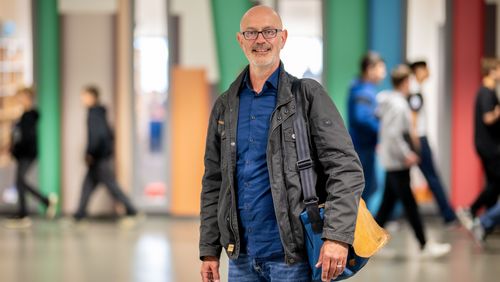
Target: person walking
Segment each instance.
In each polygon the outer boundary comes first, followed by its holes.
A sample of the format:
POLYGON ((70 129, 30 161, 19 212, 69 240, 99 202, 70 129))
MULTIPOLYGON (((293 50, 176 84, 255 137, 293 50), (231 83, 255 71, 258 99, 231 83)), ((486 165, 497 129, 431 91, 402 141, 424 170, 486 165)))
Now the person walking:
POLYGON ((492 207, 497 203, 500 192, 500 103, 495 89, 500 81, 500 60, 493 58, 486 58, 481 61, 482 69, 482 84, 477 93, 475 107, 475 136, 474 136, 476 151, 479 156, 486 175, 486 183, 485 188, 474 201, 470 207, 462 207, 457 210, 457 215, 464 226, 471 228, 472 222, 472 218, 477 216, 480 209, 484 207, 488 209, 492 207))
POLYGON ((378 118, 376 114, 377 102, 376 97, 378 92, 377 85, 386 77, 386 68, 383 60, 380 55, 374 52, 368 52, 362 59, 360 65, 361 76, 352 82, 349 90, 348 103, 348 126, 355 149, 359 156, 362 165, 365 178, 365 187, 363 191, 362 198, 368 203, 371 196, 377 191, 377 185, 375 159, 375 149, 378 142, 379 122, 378 118))
POLYGON ((410 186, 410 167, 418 164, 419 160, 417 153, 417 137, 412 130, 409 104, 408 106, 410 68, 405 65, 398 65, 391 73, 391 78, 394 90, 384 91, 379 94, 377 98, 379 105, 377 111, 381 119, 379 152, 381 161, 386 171, 385 190, 380 208, 376 216, 376 221, 383 227, 389 219, 397 200, 401 200, 407 218, 419 243, 421 251, 421 256, 426 257, 437 258, 447 254, 450 250, 450 244, 440 244, 427 241, 422 220, 419 213, 417 205, 410 186))
POLYGON ((418 166, 425 178, 437 204, 446 225, 452 226, 458 220, 448 200, 441 180, 435 168, 433 157, 433 153, 428 141, 427 134, 427 122, 425 96, 423 89, 424 84, 427 80, 429 76, 429 70, 425 61, 416 61, 410 64, 412 75, 410 78, 410 90, 411 94, 408 98, 409 104, 413 114, 414 124, 419 141, 419 154, 420 160, 418 166))
POLYGON ((40 192, 29 184, 26 178, 29 170, 32 166, 38 155, 38 138, 37 129, 39 114, 34 104, 35 94, 31 88, 22 88, 17 91, 16 97, 23 109, 23 113, 21 117, 14 127, 11 140, 11 153, 15 160, 17 165, 16 176, 16 186, 18 194, 18 199, 19 209, 16 215, 5 223, 6 227, 17 228, 29 227, 31 224, 31 220, 28 215, 28 210, 26 204, 26 195, 30 194, 46 207, 46 216, 51 219, 55 218, 58 199, 57 194, 51 193, 47 196, 42 195, 40 192))
POLYGON ((113 198, 124 205, 126 210, 126 215, 131 217, 136 215, 137 211, 129 199, 123 192, 119 186, 115 178, 111 163, 111 159, 113 152, 113 135, 106 118, 106 108, 99 103, 99 91, 97 87, 93 86, 86 86, 81 93, 81 100, 83 104, 88 110, 87 124, 88 140, 85 155, 85 160, 87 167, 87 173, 84 180, 78 208, 73 218, 78 222, 87 216, 86 212, 87 206, 91 196, 99 182, 104 183, 113 198))

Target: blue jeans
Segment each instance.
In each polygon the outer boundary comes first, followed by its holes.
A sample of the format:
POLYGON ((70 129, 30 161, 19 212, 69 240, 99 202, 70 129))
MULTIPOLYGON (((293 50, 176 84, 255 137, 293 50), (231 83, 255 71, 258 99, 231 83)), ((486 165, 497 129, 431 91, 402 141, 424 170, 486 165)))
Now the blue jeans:
POLYGON ((419 163, 419 167, 426 179, 430 189, 433 194, 436 201, 439 207, 441 213, 446 223, 453 222, 456 218, 455 214, 450 205, 446 197, 443 186, 436 172, 433 161, 431 148, 430 147, 427 139, 424 135, 424 137, 420 137, 421 153, 420 151, 421 162, 419 163))
POLYGON ((486 211, 480 218, 481 223, 486 230, 489 231, 495 228, 495 226, 500 225, 500 203, 499 203, 494 206, 486 211))
POLYGON ((283 256, 274 258, 264 259, 255 259, 244 254, 240 254, 238 259, 233 260, 229 260, 229 282, 263 282, 267 281, 276 282, 311 282, 311 275, 309 265, 306 261, 298 262, 291 265, 287 265, 283 256))
POLYGON ((357 152, 361 162, 365 179, 365 185, 364 189, 362 193, 362 197, 367 203, 371 196, 375 193, 377 189, 377 185, 375 169, 375 147, 369 147, 367 148, 356 148, 356 152, 357 152))

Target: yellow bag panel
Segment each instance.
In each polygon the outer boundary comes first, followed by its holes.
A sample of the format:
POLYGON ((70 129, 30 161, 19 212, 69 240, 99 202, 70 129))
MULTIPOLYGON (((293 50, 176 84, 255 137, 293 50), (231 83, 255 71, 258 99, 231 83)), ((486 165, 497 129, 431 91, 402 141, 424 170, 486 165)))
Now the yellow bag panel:
POLYGON ((377 223, 368 209, 367 210, 366 204, 363 199, 360 199, 357 218, 356 223, 353 246, 355 253, 359 256, 367 258, 372 256, 386 244, 390 240, 390 235, 381 227, 377 223))

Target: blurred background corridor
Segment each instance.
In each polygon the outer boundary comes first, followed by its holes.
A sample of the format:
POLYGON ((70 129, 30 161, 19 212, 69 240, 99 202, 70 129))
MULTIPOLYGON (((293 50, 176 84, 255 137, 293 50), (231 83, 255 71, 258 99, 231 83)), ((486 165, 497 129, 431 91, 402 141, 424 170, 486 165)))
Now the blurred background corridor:
MULTIPOLYGON (((41 216, 43 209, 37 202, 28 200, 28 209, 33 221, 31 227, 18 229, 0 228, 0 281, 75 281, 200 281, 198 243, 201 181, 204 171, 203 160, 208 119, 214 101, 248 63, 236 40, 240 18, 254 4, 270 5, 278 11, 290 36, 281 55, 285 67, 293 76, 314 78, 323 85, 346 120, 349 84, 359 73, 359 60, 368 51, 377 51, 384 59, 388 72, 397 64, 425 60, 431 76, 425 86, 429 142, 434 151, 434 160, 453 208, 469 205, 484 187, 484 172, 474 148, 474 101, 481 82, 481 57, 500 57, 500 0, 99 0, 0 0, 0 220, 17 212, 16 167, 9 151, 12 130, 24 111, 14 95, 21 87, 33 87, 38 111, 38 159, 28 172, 28 180, 45 195, 54 194, 58 199, 56 220, 50 222, 41 216), (121 188, 141 214, 141 220, 133 226, 116 223, 116 217, 125 213, 123 207, 114 202, 106 189, 96 189, 87 209, 88 221, 78 225, 67 219, 77 210, 86 172, 87 112, 80 100, 82 88, 95 84, 100 90, 100 102, 107 107, 107 118, 113 131, 114 153, 112 165, 121 188)), ((452 251, 448 257, 431 263, 416 259, 417 245, 407 224, 395 222, 390 230, 393 238, 388 247, 399 252, 396 256, 378 254, 352 281, 499 281, 500 235, 495 232, 482 250, 478 248, 468 233, 458 226, 442 226, 432 194, 421 172, 416 167, 412 172, 412 188, 432 238, 452 243, 452 251)), ((372 212, 377 210, 382 194, 379 189, 368 204, 372 212)), ((389 75, 378 86, 379 90, 391 88, 389 75)), ((224 255, 221 272, 227 273, 227 259, 224 255)))

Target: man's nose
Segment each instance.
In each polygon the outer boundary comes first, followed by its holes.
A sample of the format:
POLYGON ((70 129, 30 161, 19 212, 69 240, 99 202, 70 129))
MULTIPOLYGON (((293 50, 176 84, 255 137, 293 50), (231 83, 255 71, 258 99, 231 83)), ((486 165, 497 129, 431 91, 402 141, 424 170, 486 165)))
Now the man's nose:
POLYGON ((258 34, 258 35, 255 41, 255 42, 260 43, 265 43, 266 41, 266 39, 264 37, 262 32, 261 32, 259 33, 258 34))

